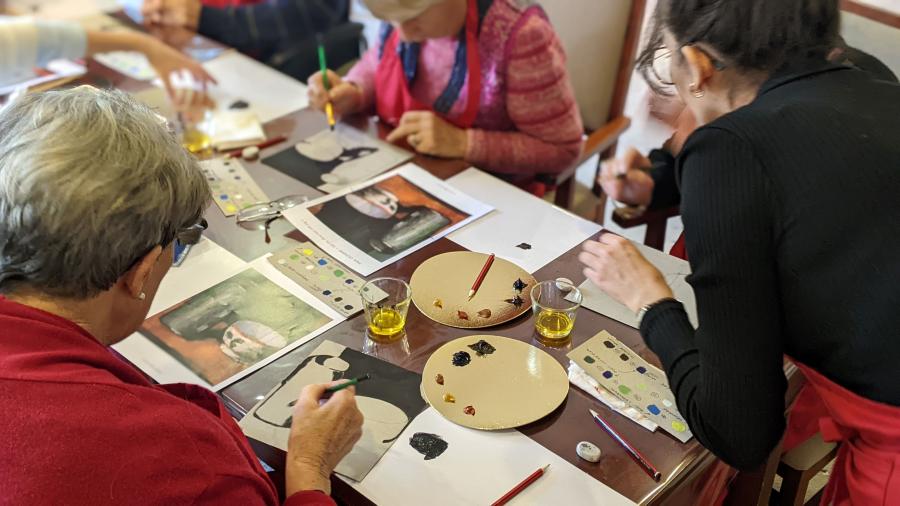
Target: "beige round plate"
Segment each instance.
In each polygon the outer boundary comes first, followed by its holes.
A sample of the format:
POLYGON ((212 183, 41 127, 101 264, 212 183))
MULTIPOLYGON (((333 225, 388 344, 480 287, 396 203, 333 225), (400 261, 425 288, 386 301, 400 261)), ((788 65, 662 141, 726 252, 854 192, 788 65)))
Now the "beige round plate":
POLYGON ((524 342, 499 336, 475 335, 454 340, 444 345, 432 354, 423 370, 422 391, 427 401, 447 419, 457 424, 476 429, 491 430, 514 428, 533 422, 549 414, 561 404, 567 395, 569 384, 566 372, 559 362, 542 350, 524 342), (469 346, 483 340, 494 347, 495 352, 480 356, 469 346), (458 351, 470 354, 470 362, 464 366, 453 366, 453 357, 458 351), (445 401, 445 395, 451 395, 456 402, 445 401), (470 405, 475 414, 466 413, 470 405), (438 374, 442 376, 443 386, 437 379, 438 374))
POLYGON ((506 260, 496 258, 475 296, 469 301, 468 292, 481 271, 489 255, 470 252, 451 252, 435 256, 420 264, 411 277, 412 300, 418 309, 429 318, 437 322, 451 327, 476 329, 490 327, 509 321, 532 309, 531 288, 536 282, 535 278, 525 270, 506 260), (512 286, 519 278, 527 285, 519 294, 512 286), (518 307, 510 302, 518 295, 523 300, 518 307))

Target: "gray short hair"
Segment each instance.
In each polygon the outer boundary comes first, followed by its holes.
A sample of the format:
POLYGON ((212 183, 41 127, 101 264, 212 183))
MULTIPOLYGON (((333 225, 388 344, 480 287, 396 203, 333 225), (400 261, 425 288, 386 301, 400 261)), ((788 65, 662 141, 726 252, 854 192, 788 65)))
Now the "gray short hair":
POLYGON ((179 230, 197 222, 210 201, 210 189, 195 160, 176 140, 159 116, 124 93, 85 87, 25 95, 0 111, 0 292, 10 292, 21 286, 59 297, 88 298, 110 288, 133 264, 156 245, 169 245, 179 230))

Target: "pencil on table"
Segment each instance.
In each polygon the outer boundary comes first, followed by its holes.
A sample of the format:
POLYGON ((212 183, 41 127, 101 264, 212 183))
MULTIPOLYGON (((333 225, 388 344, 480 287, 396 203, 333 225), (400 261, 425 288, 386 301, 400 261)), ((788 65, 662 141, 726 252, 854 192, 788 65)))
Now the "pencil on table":
POLYGON ((491 254, 488 258, 481 271, 472 286, 468 293, 468 300, 471 300, 475 295, 480 287, 486 276, 495 258, 495 254, 491 254))
POLYGON ((623 447, 630 456, 656 481, 661 480, 661 474, 648 460, 609 425, 606 421, 601 418, 597 412, 589 409, 591 415, 597 425, 598 425, 614 439, 619 445, 623 447))
POLYGON ((550 465, 548 464, 537 470, 495 502, 490 506, 502 506, 511 500, 538 479, 546 472, 550 465))

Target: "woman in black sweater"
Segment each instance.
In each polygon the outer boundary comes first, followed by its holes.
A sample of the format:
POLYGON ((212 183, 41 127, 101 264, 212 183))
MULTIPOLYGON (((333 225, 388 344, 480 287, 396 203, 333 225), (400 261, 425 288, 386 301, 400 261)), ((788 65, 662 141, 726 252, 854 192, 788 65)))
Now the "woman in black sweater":
POLYGON ((796 361, 824 401, 830 418, 822 425, 824 437, 844 441, 825 497, 837 503, 881 504, 900 493, 900 267, 900 87, 851 68, 826 63, 826 52, 838 32, 838 0, 660 0, 656 14, 656 43, 646 49, 659 58, 669 51, 669 73, 660 79, 671 83, 702 126, 689 137, 675 167, 700 326, 695 331, 661 275, 628 241, 609 233, 586 245, 581 257, 588 278, 641 316, 640 333, 664 365, 680 409, 700 441, 728 463, 743 470, 761 465, 783 434, 785 381, 782 366, 784 354, 796 361))

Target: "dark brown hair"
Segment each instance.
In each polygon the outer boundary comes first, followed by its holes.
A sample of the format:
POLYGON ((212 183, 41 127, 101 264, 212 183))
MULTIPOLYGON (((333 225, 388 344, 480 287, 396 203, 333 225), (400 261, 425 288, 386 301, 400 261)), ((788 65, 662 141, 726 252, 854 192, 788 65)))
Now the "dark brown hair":
POLYGON ((664 28, 668 30, 680 44, 703 43, 717 52, 726 66, 753 71, 775 71, 792 58, 821 54, 823 59, 839 35, 840 13, 838 0, 660 0, 655 11, 650 33, 646 45, 638 59, 638 67, 651 86, 657 87, 651 70, 655 50, 662 45, 664 28))

